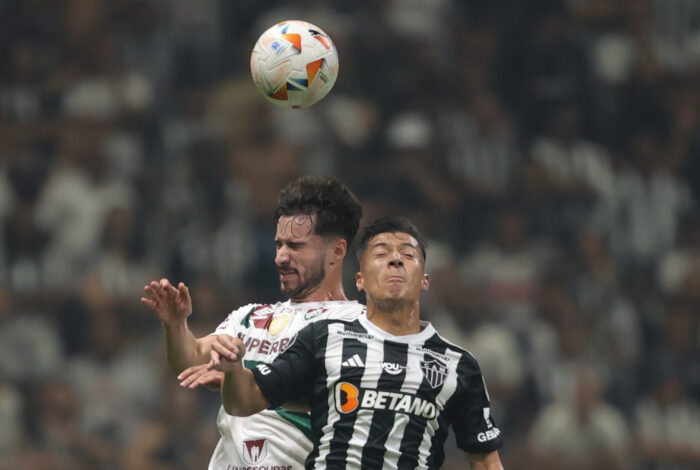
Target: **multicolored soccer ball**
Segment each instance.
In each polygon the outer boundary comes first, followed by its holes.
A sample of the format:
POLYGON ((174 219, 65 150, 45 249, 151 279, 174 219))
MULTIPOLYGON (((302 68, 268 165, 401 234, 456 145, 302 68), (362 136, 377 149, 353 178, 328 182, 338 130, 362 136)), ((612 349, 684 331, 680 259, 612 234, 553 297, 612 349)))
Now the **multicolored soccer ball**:
POLYGON ((339 64, 336 48, 328 35, 318 27, 305 21, 291 20, 276 24, 262 34, 255 45, 251 57, 251 73, 257 89, 271 102, 281 106, 293 108, 308 107, 322 99, 332 89, 337 77, 339 64))

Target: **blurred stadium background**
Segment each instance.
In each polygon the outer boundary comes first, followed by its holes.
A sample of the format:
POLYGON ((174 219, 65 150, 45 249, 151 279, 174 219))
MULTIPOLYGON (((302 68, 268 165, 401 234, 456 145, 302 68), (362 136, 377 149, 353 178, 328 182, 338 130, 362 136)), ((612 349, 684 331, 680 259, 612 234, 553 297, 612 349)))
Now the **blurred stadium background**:
MULTIPOLYGON (((197 334, 208 334, 233 307, 252 301, 278 299, 271 215, 279 188, 301 174, 338 175, 363 201, 366 215, 399 214, 412 218, 431 238, 427 267, 434 281, 422 311, 448 337, 472 351, 481 362, 493 402, 493 413, 505 435, 502 461, 510 469, 632 469, 675 470, 700 468, 700 98, 700 2, 693 0, 429 0, 333 1, 181 0, 0 0, 0 469, 204 469, 216 441, 217 393, 182 391, 166 367, 159 323, 138 301, 145 281, 165 276, 191 285, 195 309, 190 323, 197 334), (271 24, 292 17, 312 21, 330 33, 340 54, 340 76, 331 95, 309 110, 278 110, 258 95, 249 76, 249 53, 258 35, 271 24)), ((444 468, 465 468, 464 455, 451 447, 444 468)), ((348 294, 355 299, 353 260, 346 267, 348 294)))

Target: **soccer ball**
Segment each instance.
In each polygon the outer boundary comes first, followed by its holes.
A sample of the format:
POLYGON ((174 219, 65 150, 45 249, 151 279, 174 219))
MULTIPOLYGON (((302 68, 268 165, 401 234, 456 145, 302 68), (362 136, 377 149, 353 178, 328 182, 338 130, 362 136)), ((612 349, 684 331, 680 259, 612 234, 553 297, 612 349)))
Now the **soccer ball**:
POLYGON ((338 72, 338 56, 335 46, 327 34, 316 26, 304 21, 290 20, 276 24, 263 33, 254 46, 251 57, 251 73, 257 89, 271 102, 281 106, 295 108, 311 106, 325 96, 334 85, 338 72))

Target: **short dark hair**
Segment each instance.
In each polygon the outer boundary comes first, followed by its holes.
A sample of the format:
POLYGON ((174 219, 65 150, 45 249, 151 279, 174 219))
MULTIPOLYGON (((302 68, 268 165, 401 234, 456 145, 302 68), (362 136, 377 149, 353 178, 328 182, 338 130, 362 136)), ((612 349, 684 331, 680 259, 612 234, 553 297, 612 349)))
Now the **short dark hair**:
POLYGON ((334 235, 342 236, 350 247, 357 233, 362 215, 362 207, 358 200, 350 190, 342 183, 333 177, 327 176, 303 176, 292 182, 281 190, 274 216, 275 225, 282 216, 307 215, 316 215, 315 231, 319 236, 334 235))
POLYGON ((420 249, 422 253, 424 262, 426 258, 427 242, 415 225, 411 221, 403 217, 385 216, 377 219, 365 227, 358 243, 356 255, 359 262, 367 248, 369 241, 374 237, 382 233, 405 233, 414 237, 418 243, 420 249))

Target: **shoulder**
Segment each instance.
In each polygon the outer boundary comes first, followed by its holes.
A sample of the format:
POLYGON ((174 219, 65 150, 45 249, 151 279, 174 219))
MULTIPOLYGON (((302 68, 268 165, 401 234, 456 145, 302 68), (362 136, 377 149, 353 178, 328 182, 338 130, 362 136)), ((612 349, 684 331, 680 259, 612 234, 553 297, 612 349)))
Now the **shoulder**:
POLYGON ((458 375, 468 380, 476 378, 481 382, 481 369, 475 356, 468 350, 446 339, 437 332, 425 343, 425 347, 429 349, 433 349, 437 351, 444 351, 440 354, 446 359, 456 361, 456 365, 455 369, 458 375))
POLYGON ((365 315, 366 307, 356 301, 330 301, 312 305, 303 313, 305 322, 316 322, 330 320, 351 321, 357 318, 361 315, 365 315))
POLYGON ((445 338, 436 330, 434 334, 427 343, 445 348, 446 353, 460 357, 460 362, 465 361, 471 364, 478 365, 475 357, 469 350, 445 338))
POLYGON ((273 306, 269 304, 250 303, 232 310, 227 316, 218 326, 214 334, 232 330, 233 329, 237 330, 241 328, 248 328, 250 323, 251 316, 257 313, 261 313, 268 308, 272 311, 273 306))
POLYGON ((346 335, 355 335, 365 331, 360 324, 357 318, 320 318, 309 322, 297 333, 309 341, 313 337, 314 341, 318 341, 329 336, 337 334, 346 335))

